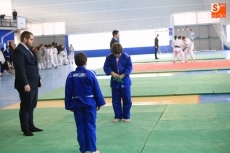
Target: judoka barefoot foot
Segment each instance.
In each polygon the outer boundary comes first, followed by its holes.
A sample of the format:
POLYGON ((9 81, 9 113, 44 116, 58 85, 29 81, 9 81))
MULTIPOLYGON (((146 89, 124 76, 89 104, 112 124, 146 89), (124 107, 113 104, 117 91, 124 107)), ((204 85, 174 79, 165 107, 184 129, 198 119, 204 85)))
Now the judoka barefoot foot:
POLYGON ((100 153, 100 151, 94 151, 96 152, 91 152, 94 153, 100 153))
POLYGON ((125 119, 124 122, 130 122, 132 120, 128 119, 125 119))
POLYGON ((115 120, 111 121, 115 123, 120 121, 122 119, 113 119, 115 120))

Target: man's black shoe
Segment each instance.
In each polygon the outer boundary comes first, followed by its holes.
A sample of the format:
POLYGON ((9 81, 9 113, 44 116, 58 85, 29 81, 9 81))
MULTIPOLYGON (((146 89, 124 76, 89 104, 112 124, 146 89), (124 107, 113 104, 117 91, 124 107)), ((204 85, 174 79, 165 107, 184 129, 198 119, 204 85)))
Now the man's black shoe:
POLYGON ((34 136, 34 134, 32 132, 28 131, 22 133, 26 136, 34 136))
POLYGON ((29 130, 32 132, 40 132, 44 130, 42 129, 40 129, 36 127, 32 129, 29 130))

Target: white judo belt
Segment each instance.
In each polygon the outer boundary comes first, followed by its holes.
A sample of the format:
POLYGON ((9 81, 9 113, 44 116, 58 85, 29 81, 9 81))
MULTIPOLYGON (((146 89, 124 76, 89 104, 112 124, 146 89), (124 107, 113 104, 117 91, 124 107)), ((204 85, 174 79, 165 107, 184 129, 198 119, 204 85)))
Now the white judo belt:
MULTIPOLYGON (((85 95, 87 96, 83 96, 86 97, 94 97, 94 95, 85 95)), ((71 97, 77 99, 82 97, 80 96, 74 96, 76 97, 71 97)))

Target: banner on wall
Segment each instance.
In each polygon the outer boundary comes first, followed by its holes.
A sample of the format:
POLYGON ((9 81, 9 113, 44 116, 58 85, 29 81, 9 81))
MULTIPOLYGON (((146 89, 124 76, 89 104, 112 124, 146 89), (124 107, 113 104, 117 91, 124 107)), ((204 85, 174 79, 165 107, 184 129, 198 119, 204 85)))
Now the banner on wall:
POLYGON ((215 3, 211 4, 211 14, 212 18, 226 18, 226 3, 215 3))

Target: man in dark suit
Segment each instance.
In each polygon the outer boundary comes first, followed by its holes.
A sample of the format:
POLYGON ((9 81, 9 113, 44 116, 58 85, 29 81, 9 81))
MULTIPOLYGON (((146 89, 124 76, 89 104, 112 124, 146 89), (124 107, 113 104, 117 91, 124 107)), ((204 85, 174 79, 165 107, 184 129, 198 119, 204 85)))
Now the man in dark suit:
POLYGON ((157 53, 159 46, 159 40, 158 39, 159 35, 158 33, 155 39, 155 59, 159 59, 157 57, 157 53))
POLYGON ((119 33, 119 31, 117 30, 113 30, 112 34, 113 36, 113 37, 110 42, 110 50, 111 50, 113 43, 118 43, 119 33))
POLYGON ((21 128, 22 131, 25 136, 34 136, 33 132, 38 132, 43 131, 43 130, 36 127, 35 126, 33 122, 33 116, 34 108, 35 108, 37 104, 38 94, 38 87, 42 87, 42 83, 38 72, 37 61, 35 56, 30 49, 33 45, 34 41, 34 37, 32 33, 27 31, 24 31, 21 35, 20 37, 21 43, 16 47, 14 52, 13 53, 13 60, 15 71, 15 87, 19 93, 20 99, 21 100, 20 107, 19 116, 20 120, 21 128))

